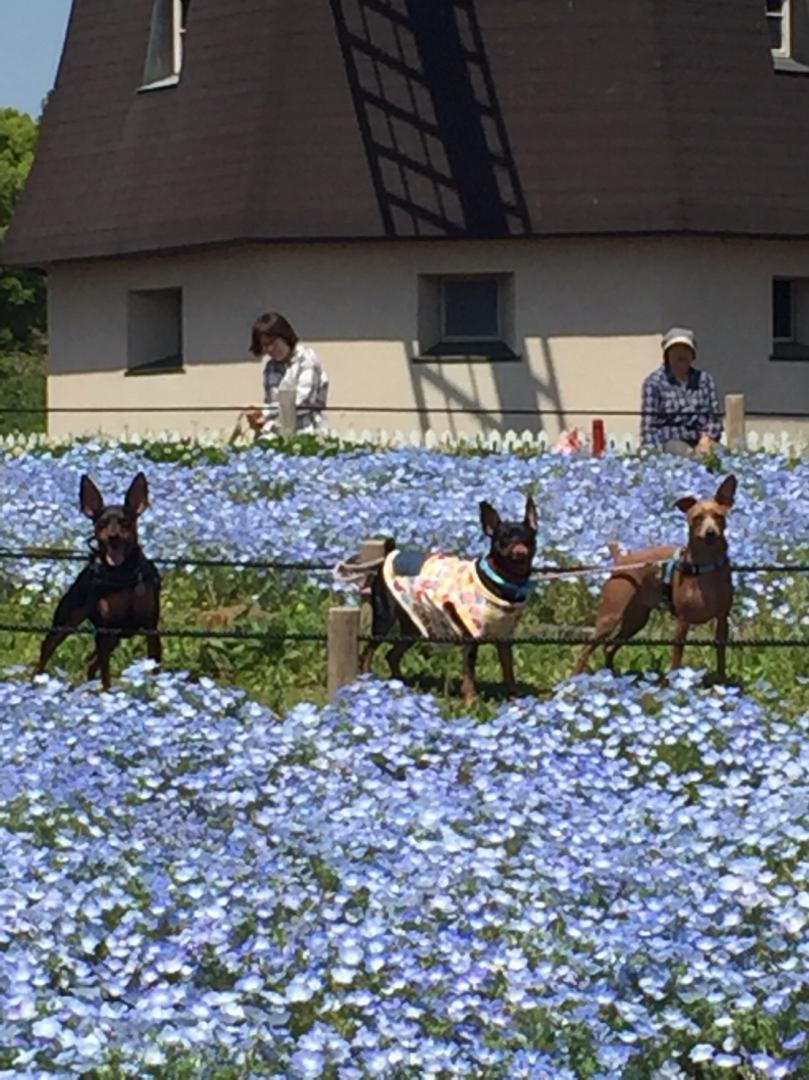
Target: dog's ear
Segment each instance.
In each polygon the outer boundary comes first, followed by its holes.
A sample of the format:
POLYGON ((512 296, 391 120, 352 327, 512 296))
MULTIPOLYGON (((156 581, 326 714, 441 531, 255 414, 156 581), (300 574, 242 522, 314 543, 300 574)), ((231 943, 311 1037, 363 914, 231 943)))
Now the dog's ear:
POLYGON ((93 520, 98 519, 104 508, 104 502, 101 494, 91 479, 86 475, 82 475, 80 485, 80 508, 82 513, 93 520))
POLYGON ((698 501, 694 496, 686 496, 676 501, 674 505, 686 515, 690 510, 698 501))
POLYGON ((722 506, 729 508, 733 507, 735 493, 737 485, 737 481, 734 475, 728 475, 722 482, 717 490, 715 497, 715 502, 722 506))
POLYGON ((138 517, 149 506, 148 495, 148 485, 144 474, 141 471, 133 480, 125 496, 125 507, 138 517))
POLYGON ((492 537, 500 523, 500 518, 496 510, 485 500, 480 503, 480 516, 482 528, 485 535, 492 537))
POLYGON ((538 527, 538 517, 536 508, 532 497, 529 495, 526 500, 524 519, 524 524, 533 531, 536 532, 538 527))

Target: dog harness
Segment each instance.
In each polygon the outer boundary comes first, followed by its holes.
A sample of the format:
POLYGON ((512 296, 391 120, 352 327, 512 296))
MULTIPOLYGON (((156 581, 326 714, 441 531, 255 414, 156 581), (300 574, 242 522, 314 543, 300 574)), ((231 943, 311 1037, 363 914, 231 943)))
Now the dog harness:
POLYGON ((127 561, 116 567, 111 567, 102 560, 98 552, 93 550, 89 564, 79 575, 74 586, 87 603, 94 605, 101 599, 111 594, 125 589, 144 590, 147 586, 160 587, 161 581, 157 567, 139 551, 136 559, 127 561))
POLYGON ((672 589, 673 573, 676 571, 687 577, 698 577, 721 569, 729 563, 726 554, 714 562, 706 564, 697 564, 684 560, 686 548, 679 548, 669 559, 662 563, 662 574, 663 598, 662 605, 673 611, 673 594, 672 589))
POLYGON ((387 556, 383 565, 383 578, 392 596, 425 638, 452 639, 489 637, 503 639, 512 637, 532 586, 508 582, 493 570, 486 559, 470 560, 443 553, 425 555, 420 552, 395 550, 387 556), (510 599, 502 599, 485 586, 485 577, 510 594, 510 599))

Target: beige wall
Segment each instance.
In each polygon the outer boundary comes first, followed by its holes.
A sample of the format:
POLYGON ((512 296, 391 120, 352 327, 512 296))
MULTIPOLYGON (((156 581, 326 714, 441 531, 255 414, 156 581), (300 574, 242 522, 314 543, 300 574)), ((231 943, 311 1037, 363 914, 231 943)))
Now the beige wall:
MULTIPOLYGON (((451 417, 438 410, 427 420, 411 415, 332 413, 329 421, 339 427, 468 431, 545 426, 549 431, 590 421, 577 410, 638 409, 641 379, 659 363, 659 335, 671 323, 694 327, 700 344, 699 363, 715 374, 721 392, 744 392, 749 410, 809 411, 809 362, 770 362, 770 299, 772 276, 809 277, 809 243, 655 238, 489 242, 417 242, 257 246, 194 255, 57 266, 48 274, 51 352, 50 405, 70 408, 101 407, 105 414, 57 413, 50 416, 53 433, 230 429, 236 411, 152 414, 136 411, 146 406, 242 406, 261 397, 260 363, 248 359, 249 328, 255 315, 272 307, 285 313, 307 342, 316 348, 331 378, 330 405, 552 409, 554 417, 451 417), (514 322, 521 363, 412 363, 417 347, 417 276, 442 273, 503 272, 515 274, 514 322), (185 373, 125 377, 128 290, 183 287, 185 373)), ((636 418, 606 418, 608 432, 637 431, 636 418)), ((752 426, 780 430, 791 425, 756 421, 752 426)))

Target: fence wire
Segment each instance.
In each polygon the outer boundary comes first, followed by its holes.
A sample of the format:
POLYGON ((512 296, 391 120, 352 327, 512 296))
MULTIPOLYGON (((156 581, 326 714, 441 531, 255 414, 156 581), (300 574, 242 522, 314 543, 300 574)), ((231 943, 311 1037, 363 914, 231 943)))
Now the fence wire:
MULTIPOLYGON (((227 559, 183 557, 174 556, 149 560, 160 566, 177 567, 247 569, 328 573, 334 572, 335 564, 322 562, 273 560, 231 560, 227 559)), ((47 548, 15 549, 0 548, 0 561, 39 561, 86 562, 92 558, 92 552, 73 549, 51 549, 47 548)), ((562 566, 551 564, 540 564, 532 569, 532 576, 546 577, 551 580, 558 575, 592 574, 597 572, 610 573, 622 567, 613 565, 578 564, 570 566, 562 566)), ((731 569, 734 574, 789 573, 809 573, 809 563, 795 563, 775 564, 763 563, 759 564, 731 564, 731 569)))
MULTIPOLYGON (((656 410, 573 408, 568 406, 526 408, 499 406, 477 408, 442 404, 413 406, 377 405, 338 405, 324 406, 323 413, 430 415, 434 414, 480 416, 551 416, 627 417, 636 418, 648 416, 667 419, 669 415, 656 410)), ((83 406, 54 406, 48 405, 6 406, 0 407, 0 416, 64 415, 225 413, 238 415, 244 412, 245 405, 199 404, 149 405, 129 404, 125 405, 83 406)), ((762 411, 747 410, 745 414, 747 418, 759 418, 800 420, 809 419, 809 412, 772 410, 762 411)), ((712 412, 700 410, 696 411, 677 412, 677 417, 722 418, 726 416, 726 411, 712 412)))
POLYGON ((280 634, 271 631, 213 630, 189 628, 146 629, 142 628, 134 630, 130 627, 105 627, 26 625, 6 623, 0 623, 0 633, 43 635, 51 633, 76 634, 83 636, 133 636, 156 637, 171 639, 214 639, 248 641, 256 641, 268 644, 276 644, 308 642, 325 644, 329 638, 324 633, 306 632, 292 632, 280 634))
MULTIPOLYGON (((333 564, 320 563, 301 561, 233 560, 209 558, 194 558, 168 557, 149 560, 160 566, 279 570, 284 571, 310 571, 325 572, 333 570, 333 564)), ((86 562, 92 558, 92 552, 69 549, 40 549, 26 550, 0 549, 0 560, 37 561, 86 562)))
MULTIPOLYGON (((480 407, 459 406, 446 404, 426 405, 362 405, 338 404, 325 406, 321 411, 329 413, 367 413, 425 415, 437 414, 483 416, 491 415, 526 416, 547 416, 574 415, 598 417, 637 417, 650 416, 664 419, 669 415, 658 410, 574 408, 560 405, 555 407, 511 408, 504 406, 480 407)), ((246 405, 202 404, 149 405, 55 406, 50 405, 0 406, 0 416, 63 414, 67 415, 88 414, 102 414, 219 413, 242 414, 246 405)), ((749 418, 794 419, 809 419, 809 412, 776 410, 746 410, 745 415, 749 418)), ((723 418, 727 412, 721 409, 717 412, 703 410, 676 413, 678 417, 723 418)))
MULTIPOLYGON (((285 632, 237 630, 214 630, 190 628, 147 629, 126 627, 83 627, 0 623, 0 633, 31 635, 45 635, 49 633, 77 634, 81 636, 139 636, 172 639, 257 641, 266 644, 305 643, 328 644, 328 634, 312 632, 285 632)), ((591 644, 593 640, 592 634, 577 632, 504 638, 445 638, 414 636, 387 637, 370 635, 358 635, 358 643, 378 645, 389 644, 425 645, 461 647, 509 644, 515 646, 567 646, 591 644)), ((716 639, 690 638, 680 641, 673 638, 613 638, 598 643, 640 647, 670 647, 681 643, 689 647, 715 647, 723 644, 730 648, 800 648, 809 646, 809 638, 732 638, 722 643, 716 639)))
MULTIPOLYGON (((424 644, 460 647, 509 644, 516 646, 557 646, 593 644, 593 636, 578 632, 574 634, 539 635, 518 637, 507 639, 483 638, 426 638, 419 636, 386 637, 369 635, 360 635, 360 642, 376 645, 401 643, 409 645, 424 644)), ((809 646, 809 638, 736 638, 721 642, 715 639, 689 638, 678 640, 671 638, 637 638, 623 639, 617 637, 597 642, 601 645, 660 647, 683 645, 690 647, 713 647, 723 644, 730 648, 738 647, 753 648, 797 648, 809 646)))

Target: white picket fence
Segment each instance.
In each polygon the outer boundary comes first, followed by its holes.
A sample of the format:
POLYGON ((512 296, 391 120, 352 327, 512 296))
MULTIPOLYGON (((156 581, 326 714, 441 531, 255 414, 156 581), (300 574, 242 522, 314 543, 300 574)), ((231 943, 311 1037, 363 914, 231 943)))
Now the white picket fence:
MULTIPOLYGON (((341 431, 331 430, 327 434, 346 444, 362 444, 383 447, 409 446, 439 450, 477 449, 497 452, 518 450, 530 453, 539 453, 553 450, 560 438, 543 432, 506 430, 474 435, 430 430, 407 433, 350 429, 341 431)), ((750 431, 746 435, 746 449, 752 452, 780 453, 786 456, 804 456, 809 450, 809 438, 786 432, 775 433, 750 431)), ((637 454, 640 448, 639 436, 631 433, 607 433, 605 440, 607 450, 622 454, 637 454)), ((589 452, 589 440, 584 433, 580 433, 583 452, 589 452)))
MULTIPOLYGON (((360 444, 380 448, 414 447, 451 452, 464 449, 474 451, 541 453, 553 450, 559 436, 528 430, 467 434, 431 430, 414 430, 410 432, 375 430, 346 430, 326 429, 324 434, 347 446, 360 444)), ((191 441, 200 446, 224 446, 229 440, 229 432, 204 431, 192 437, 169 431, 150 435, 132 434, 121 437, 99 434, 91 438, 97 445, 111 445, 122 441, 135 446, 157 441, 179 444, 191 441)), ((746 435, 747 450, 781 454, 791 457, 800 457, 809 453, 809 438, 784 431, 779 433, 750 431, 746 435)), ((37 433, 0 435, 0 451, 15 453, 62 449, 75 443, 75 438, 37 433)), ((621 454, 636 454, 640 448, 637 435, 607 433, 606 446, 609 451, 621 454)), ((589 442, 585 433, 581 432, 582 452, 589 453, 589 442)))

